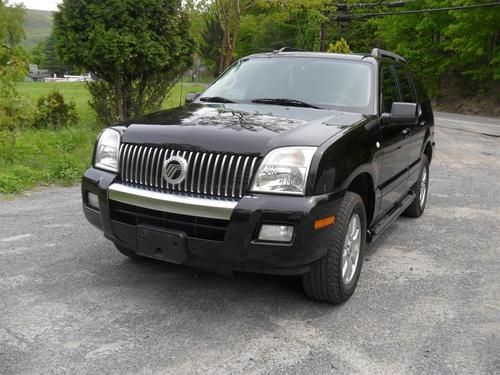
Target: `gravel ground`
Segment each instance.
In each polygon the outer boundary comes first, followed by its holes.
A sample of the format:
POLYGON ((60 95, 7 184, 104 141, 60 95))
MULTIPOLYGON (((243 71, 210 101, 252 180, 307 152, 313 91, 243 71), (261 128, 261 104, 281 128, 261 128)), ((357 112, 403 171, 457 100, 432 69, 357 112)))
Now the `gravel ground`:
POLYGON ((437 114, 436 149, 431 169, 430 195, 425 215, 419 219, 400 218, 368 249, 358 288, 354 296, 342 306, 331 306, 310 301, 303 295, 300 282, 297 278, 240 275, 233 279, 156 261, 134 262, 121 256, 103 236, 85 221, 80 205, 79 187, 49 188, 12 198, 0 198, 0 374, 126 373, 163 374, 322 374, 326 373, 437 374, 499 374, 500 368, 500 120, 437 114))

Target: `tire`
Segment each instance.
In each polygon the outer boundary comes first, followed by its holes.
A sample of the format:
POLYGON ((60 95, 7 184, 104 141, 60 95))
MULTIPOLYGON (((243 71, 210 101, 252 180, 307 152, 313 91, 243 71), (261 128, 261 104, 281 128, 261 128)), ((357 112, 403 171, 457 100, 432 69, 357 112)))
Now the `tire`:
POLYGON ((144 260, 145 258, 139 255, 135 252, 122 246, 115 243, 114 244, 115 246, 120 253, 132 259, 137 260, 144 260))
POLYGON ((421 216, 424 212, 427 200, 429 183, 429 164, 427 156, 423 154, 419 176, 417 182, 413 185, 412 189, 417 197, 414 200, 403 213, 404 216, 416 218, 421 216))
MULTIPOLYGON (((307 296, 317 301, 335 304, 343 303, 348 300, 355 291, 361 271, 366 239, 366 216, 364 204, 360 196, 351 192, 347 192, 344 197, 337 215, 336 220, 333 226, 325 230, 330 230, 331 234, 326 255, 314 263, 309 273, 303 275, 302 279, 304 290, 307 296), (353 244, 354 240, 348 235, 350 226, 354 221, 358 223, 355 226, 359 243, 358 255, 352 275, 348 279, 347 267, 344 277, 342 272, 344 249, 350 239, 353 244)), ((352 251, 357 245, 353 245, 347 251, 352 251)))

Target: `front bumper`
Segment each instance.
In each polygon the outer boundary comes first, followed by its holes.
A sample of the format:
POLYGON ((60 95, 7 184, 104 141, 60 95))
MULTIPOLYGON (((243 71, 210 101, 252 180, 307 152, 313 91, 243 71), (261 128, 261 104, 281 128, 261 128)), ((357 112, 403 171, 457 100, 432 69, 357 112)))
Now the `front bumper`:
MULTIPOLYGON (((329 227, 318 230, 314 230, 314 221, 335 214, 338 209, 342 195, 329 194, 309 197, 283 196, 262 194, 249 194, 238 200, 225 200, 211 197, 163 193, 124 185, 116 180, 116 175, 93 168, 89 168, 82 178, 83 209, 88 221, 103 231, 106 237, 117 244, 132 250, 137 251, 137 225, 141 224, 140 219, 136 221, 124 220, 116 212, 117 204, 137 208, 147 219, 153 212, 172 214, 194 223, 202 219, 212 220, 223 224, 224 230, 219 238, 214 239, 197 231, 186 233, 186 256, 182 263, 196 267, 223 272, 237 271, 276 274, 302 274, 308 272, 311 264, 325 255, 331 231, 329 227), (261 224, 272 224, 293 225, 296 230, 292 243, 278 243, 257 241, 257 235, 261 224), (97 194, 100 208, 91 208, 87 198, 89 192, 97 194)), ((168 226, 177 220, 156 221, 165 229, 179 230, 168 226)))

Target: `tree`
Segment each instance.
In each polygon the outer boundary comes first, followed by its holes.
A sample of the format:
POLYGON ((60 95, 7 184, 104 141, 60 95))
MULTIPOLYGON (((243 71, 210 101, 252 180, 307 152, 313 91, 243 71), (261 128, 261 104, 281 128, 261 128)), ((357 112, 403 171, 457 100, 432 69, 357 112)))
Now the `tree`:
MULTIPOLYGON (((454 21, 445 27, 444 34, 446 38, 445 46, 445 50, 453 53, 455 58, 455 65, 460 74, 484 85, 497 84, 500 79, 500 7, 490 9, 476 10, 472 12, 466 12, 453 11, 449 13, 453 17, 454 21)), ((472 1, 462 1, 460 5, 470 5, 476 3, 472 1)))
POLYGON ((242 12, 243 11, 249 8, 254 4, 254 0, 214 0, 214 10, 222 32, 222 44, 220 50, 219 72, 224 71, 233 61, 233 55, 240 28, 242 12))
POLYGON ((200 52, 206 64, 210 69, 214 76, 218 76, 221 72, 221 68, 223 65, 223 55, 220 53, 223 40, 222 36, 223 34, 220 24, 215 15, 209 13, 206 17, 205 22, 206 22, 205 29, 203 33, 203 41, 200 47, 200 52))
POLYGON ((176 80, 191 64, 194 43, 189 34, 189 21, 178 0, 88 0, 83 2, 78 0, 65 0, 54 17, 54 30, 58 53, 65 62, 82 68, 94 74, 99 80, 87 84, 92 97, 91 104, 100 120, 106 123, 127 119, 146 112, 159 109, 164 98, 176 80))
POLYGON ((18 126, 22 125, 29 120, 29 116, 26 103, 16 90, 16 83, 25 77, 26 71, 26 53, 19 45, 25 36, 22 27, 24 20, 24 9, 20 6, 9 6, 8 1, 0 0, 0 130, 13 130, 18 126))

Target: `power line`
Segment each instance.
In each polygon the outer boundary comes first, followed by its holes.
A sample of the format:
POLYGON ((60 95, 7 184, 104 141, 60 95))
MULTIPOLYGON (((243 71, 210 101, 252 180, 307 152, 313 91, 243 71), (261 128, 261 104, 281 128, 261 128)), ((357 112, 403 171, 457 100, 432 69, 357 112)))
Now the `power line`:
POLYGON ((369 8, 376 8, 382 6, 391 8, 403 6, 410 2, 414 2, 416 0, 407 0, 405 1, 401 0, 389 2, 383 2, 383 0, 378 0, 380 1, 369 3, 355 3, 351 4, 345 3, 334 3, 333 6, 335 6, 337 10, 341 11, 345 11, 350 9, 369 8))
POLYGON ((488 8, 498 6, 500 6, 500 2, 496 1, 498 2, 493 3, 479 4, 464 6, 433 8, 416 10, 412 10, 393 12, 382 12, 361 14, 351 15, 339 15, 332 20, 342 22, 358 19, 377 17, 383 16, 394 15, 403 15, 425 13, 438 12, 458 10, 465 10, 481 8, 488 8))

